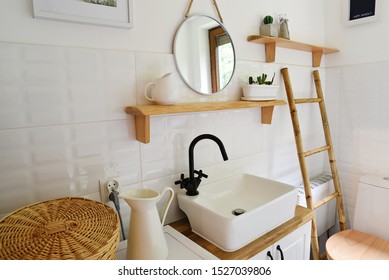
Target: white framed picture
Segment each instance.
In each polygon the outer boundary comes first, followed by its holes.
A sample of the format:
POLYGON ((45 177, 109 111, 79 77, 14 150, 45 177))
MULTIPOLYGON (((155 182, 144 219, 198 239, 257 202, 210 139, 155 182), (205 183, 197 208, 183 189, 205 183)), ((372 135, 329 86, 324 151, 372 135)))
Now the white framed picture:
POLYGON ((342 11, 343 21, 345 25, 349 26, 367 23, 377 21, 380 17, 381 14, 380 3, 381 0, 342 0, 343 2, 342 11))
POLYGON ((132 28, 134 23, 133 16, 133 0, 33 0, 33 10, 34 18, 43 19, 74 22, 88 24, 126 28, 132 28))

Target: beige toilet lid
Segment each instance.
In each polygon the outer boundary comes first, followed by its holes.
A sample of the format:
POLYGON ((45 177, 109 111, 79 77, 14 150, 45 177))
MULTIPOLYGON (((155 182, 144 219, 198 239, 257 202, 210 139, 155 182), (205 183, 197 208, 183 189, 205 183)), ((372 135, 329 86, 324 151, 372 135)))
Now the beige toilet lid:
POLYGON ((326 248, 327 254, 328 259, 341 260, 389 260, 389 241, 380 238, 370 234, 365 233, 355 230, 350 229, 348 230, 342 231, 335 234, 329 238, 326 244, 326 248))

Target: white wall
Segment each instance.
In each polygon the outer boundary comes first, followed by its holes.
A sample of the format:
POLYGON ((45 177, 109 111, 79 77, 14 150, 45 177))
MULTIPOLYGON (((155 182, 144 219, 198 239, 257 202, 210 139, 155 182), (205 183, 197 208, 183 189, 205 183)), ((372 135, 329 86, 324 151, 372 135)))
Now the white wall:
MULTIPOLYGON (((176 30, 184 18, 189 1, 175 0, 164 1, 150 0, 134 0, 134 12, 135 26, 131 31, 118 28, 103 27, 39 20, 32 19, 32 1, 18 0, 9 1, 1 0, 0 20, 1 24, 0 37, 2 41, 46 45, 66 46, 139 51, 161 53, 172 53, 172 42, 176 30)), ((286 13, 290 19, 289 26, 291 35, 294 40, 320 45, 324 43, 325 38, 324 29, 324 0, 300 0, 296 1, 274 0, 270 2, 263 0, 243 0, 238 3, 234 0, 217 1, 224 20, 225 25, 233 38, 239 59, 258 60, 264 61, 264 55, 259 46, 246 43, 247 35, 259 33, 259 23, 263 16, 269 14, 275 17, 280 13, 286 13)), ((199 0, 193 3, 190 15, 198 13, 204 13, 218 18, 217 14, 211 1, 199 0)))
POLYGON ((344 194, 346 210, 351 222, 353 218, 358 180, 362 174, 369 173, 384 175, 389 173, 388 151, 389 145, 389 120, 388 116, 389 98, 389 55, 387 51, 389 46, 389 34, 387 29, 389 22, 389 1, 381 1, 381 19, 376 22, 352 26, 346 26, 342 24, 341 1, 331 0, 326 2, 326 40, 328 45, 333 45, 340 49, 340 53, 329 56, 326 60, 326 77, 327 99, 329 114, 333 121, 331 121, 334 140, 337 145, 338 164, 340 177, 344 194))
POLYGON ((342 1, 336 0, 325 1, 326 9, 326 15, 325 24, 326 28, 325 35, 326 44, 337 48, 341 51, 337 54, 328 56, 326 60, 327 66, 331 67, 335 66, 354 65, 364 63, 379 62, 389 60, 389 54, 387 51, 389 47, 389 33, 387 29, 389 24, 388 12, 389 10, 389 5, 388 1, 380 1, 381 5, 381 16, 379 21, 360 25, 347 26, 343 22, 342 1))
MULTIPOLYGON (((187 2, 180 0, 168 1, 134 0, 135 27, 129 30, 32 19, 32 1, 0 1, 0 130, 0 152, 2 160, 0 164, 0 216, 27 204, 63 196, 82 196, 99 199, 98 179, 118 175, 123 189, 145 187, 160 190, 169 185, 178 190, 174 183, 182 172, 188 173, 187 149, 192 139, 202 133, 212 133, 222 139, 230 158, 228 162, 223 162, 216 145, 209 141, 201 141, 196 147, 196 168, 202 168, 209 176, 208 182, 240 172, 247 171, 297 185, 301 180, 288 107, 280 106, 275 109, 272 125, 261 125, 259 109, 251 109, 176 115, 151 118, 151 143, 146 145, 135 141, 133 117, 125 115, 124 106, 149 103, 143 96, 144 85, 168 72, 176 72, 171 48, 175 30, 183 19, 187 2)), ((182 93, 180 102, 238 100, 241 95, 241 78, 254 73, 276 71, 276 84, 281 84, 279 69, 288 65, 297 96, 313 96, 311 55, 305 52, 277 49, 276 63, 266 64, 263 46, 246 42, 247 35, 258 34, 260 17, 269 14, 286 13, 290 19, 290 30, 292 39, 320 45, 324 43, 324 0, 277 1, 253 0, 238 1, 226 0, 218 4, 234 42, 238 60, 234 79, 225 91, 213 97, 206 97, 190 91, 181 80, 179 86, 182 93)), ((323 140, 317 111, 306 107, 301 110, 301 124, 308 149, 322 145, 323 140)), ((192 13, 201 12, 216 16, 210 1, 194 1, 192 13)), ((312 174, 320 173, 323 168, 323 157, 316 156, 309 160, 312 174)), ((175 200, 168 216, 167 222, 183 217, 175 200)), ((126 221, 130 212, 129 207, 122 205, 122 215, 126 221)), ((278 93, 279 98, 286 99, 282 84, 278 93)), ((325 74, 323 70, 322 78, 325 82, 325 74)))

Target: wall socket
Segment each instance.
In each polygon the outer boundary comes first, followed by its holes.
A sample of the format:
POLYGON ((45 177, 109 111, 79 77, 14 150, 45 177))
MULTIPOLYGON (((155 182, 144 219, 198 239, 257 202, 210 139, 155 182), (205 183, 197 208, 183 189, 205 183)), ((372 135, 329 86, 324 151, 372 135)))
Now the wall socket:
POLYGON ((106 203, 110 201, 109 198, 109 194, 114 190, 118 191, 119 189, 119 181, 117 177, 110 177, 112 178, 108 178, 100 180, 99 181, 100 189, 100 193, 101 201, 104 203, 106 203))

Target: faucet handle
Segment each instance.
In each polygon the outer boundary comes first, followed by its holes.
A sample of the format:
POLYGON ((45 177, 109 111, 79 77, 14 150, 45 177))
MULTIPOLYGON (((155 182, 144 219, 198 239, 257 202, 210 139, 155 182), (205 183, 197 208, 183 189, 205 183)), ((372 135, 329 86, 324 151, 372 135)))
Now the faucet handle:
POLYGON ((197 178, 203 178, 201 177, 208 178, 208 175, 203 173, 203 171, 201 170, 198 171, 196 170, 195 169, 194 173, 200 176, 197 178))
POLYGON ((180 177, 180 180, 176 181, 175 180, 175 185, 181 184, 185 177, 183 173, 182 173, 180 177))

